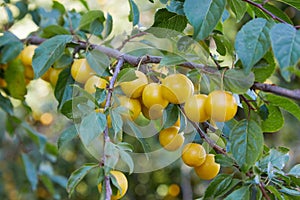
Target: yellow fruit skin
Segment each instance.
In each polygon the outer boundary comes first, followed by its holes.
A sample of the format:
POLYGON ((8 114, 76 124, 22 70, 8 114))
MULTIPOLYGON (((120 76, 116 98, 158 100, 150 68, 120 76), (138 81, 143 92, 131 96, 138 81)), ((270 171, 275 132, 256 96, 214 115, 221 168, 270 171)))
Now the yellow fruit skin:
POLYGON ((52 68, 50 68, 45 72, 47 73, 44 73, 41 77, 44 81, 49 82, 50 80, 50 75, 49 77, 50 73, 50 72, 52 68))
POLYGON ((197 94, 192 96, 185 102, 184 109, 186 115, 191 121, 196 122, 203 122, 209 119, 209 117, 205 111, 205 100, 207 99, 207 95, 201 94, 197 94))
POLYGON ((138 117, 141 111, 141 105, 139 101, 140 100, 129 98, 126 96, 119 96, 118 99, 120 102, 120 106, 122 106, 128 109, 128 113, 121 115, 124 117, 129 118, 129 115, 131 119, 134 120, 138 117))
POLYGON ((83 59, 74 59, 74 61, 71 67, 71 74, 74 79, 75 80, 80 83, 84 83, 95 73, 91 67, 89 65, 86 59, 82 58, 83 59))
POLYGON ((163 110, 164 110, 160 105, 156 105, 152 106, 149 110, 145 105, 141 104, 142 107, 141 107, 143 115, 148 119, 153 120, 155 120, 161 118, 163 115, 163 110))
POLYGON ((34 73, 33 69, 31 65, 26 65, 28 66, 23 66, 25 67, 24 70, 25 78, 32 80, 34 77, 34 73))
POLYGON ((189 143, 185 145, 182 151, 182 159, 185 164, 191 167, 195 167, 199 166, 203 164, 206 158, 206 152, 203 146, 199 144, 195 143, 189 143))
POLYGON ((182 146, 184 142, 184 138, 183 134, 179 133, 179 127, 173 126, 168 128, 167 128, 161 131, 160 130, 159 137, 159 141, 163 148, 169 151, 174 151, 178 149, 182 146))
POLYGON ((91 94, 95 93, 96 92, 96 88, 95 87, 102 89, 105 89, 107 84, 109 83, 104 79, 94 75, 93 76, 89 78, 86 82, 84 86, 84 89, 91 94))
POLYGON ((29 45, 25 47, 22 51, 20 55, 21 63, 22 61, 23 65, 28 66, 32 66, 32 60, 34 53, 35 49, 39 46, 33 45, 29 45))
MULTIPOLYGON (((116 195, 112 195, 111 198, 111 200, 115 200, 120 199, 125 195, 128 189, 128 182, 126 177, 122 172, 113 170, 109 172, 116 178, 118 184, 122 190, 123 191, 118 191, 116 195)), ((101 192, 102 190, 102 184, 99 184, 98 187, 98 191, 101 192)))
MULTIPOLYGON (((107 118, 107 122, 108 128, 111 128, 112 126, 112 121, 110 116, 108 113, 107 118)), ((95 110, 96 113, 100 113, 98 112, 103 113, 104 113, 104 109, 103 108, 99 108, 95 110)))
POLYGON ((52 85, 55 86, 57 82, 59 75, 63 69, 61 69, 51 68, 50 72, 49 73, 49 80, 52 85))
POLYGON ((178 117, 178 119, 173 126, 179 127, 180 129, 180 117, 178 117))
POLYGON ((149 109, 151 109, 151 107, 156 105, 161 107, 161 109, 163 109, 167 106, 169 102, 165 99, 163 98, 162 93, 162 88, 160 84, 156 83, 149 83, 144 89, 142 96, 142 100, 144 105, 149 109))
POLYGON ((124 82, 120 83, 120 86, 125 95, 131 98, 137 98, 141 96, 143 91, 143 90, 148 83, 148 81, 147 76, 143 73, 137 70, 136 69, 135 73, 137 77, 138 78, 132 81, 124 82))
POLYGON ((208 154, 207 153, 206 158, 203 164, 194 168, 195 171, 199 178, 203 179, 204 180, 208 180, 212 179, 218 175, 220 168, 220 164, 216 163, 215 162, 214 155, 212 154, 208 154))
POLYGON ((232 94, 229 93, 229 92, 218 90, 211 92, 208 96, 205 102, 205 109, 206 113, 210 116, 211 119, 217 122, 224 122, 229 120, 233 118, 235 115, 237 111, 237 104, 235 99, 232 94))
POLYGON ((4 79, 0 78, 0 88, 4 88, 7 87, 7 83, 4 79))
POLYGON ((163 97, 171 103, 176 104, 181 104, 185 102, 194 93, 194 86, 190 79, 188 79, 185 75, 181 74, 173 74, 168 76, 162 80, 162 91, 163 97))

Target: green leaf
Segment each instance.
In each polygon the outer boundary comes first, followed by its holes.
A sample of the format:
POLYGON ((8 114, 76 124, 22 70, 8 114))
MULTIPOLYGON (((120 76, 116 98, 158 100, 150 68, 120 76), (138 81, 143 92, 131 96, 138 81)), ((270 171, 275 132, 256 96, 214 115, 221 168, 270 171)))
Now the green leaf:
POLYGON ((184 3, 184 11, 188 19, 188 20, 193 27, 194 29, 194 38, 197 40, 202 40, 209 36, 209 35, 213 30, 214 29, 221 18, 225 8, 226 2, 226 0, 202 0, 201 2, 197 0, 186 0, 184 3))
POLYGON ((25 168, 26 175, 31 185, 32 190, 35 191, 37 188, 38 181, 38 177, 36 167, 34 163, 31 160, 27 154, 23 153, 21 154, 22 158, 25 168))
POLYGON ((86 10, 89 10, 89 8, 88 4, 86 0, 79 0, 81 4, 85 7, 86 10))
POLYGON ((131 143, 123 142, 119 142, 117 145, 120 150, 122 150, 132 152, 134 148, 133 145, 129 144, 131 143))
POLYGON ((249 88, 253 85, 254 81, 254 75, 253 73, 249 73, 247 76, 243 71, 244 70, 236 69, 230 69, 226 71, 224 75, 224 84, 227 89, 228 87, 228 90, 234 93, 241 94, 246 93, 249 88))
POLYGON ((57 69, 61 69, 67 67, 71 65, 73 61, 72 55, 66 53, 62 55, 61 55, 58 60, 56 60, 53 66, 53 68, 57 69))
POLYGON ((187 62, 186 58, 184 58, 180 56, 177 54, 171 54, 167 55, 163 56, 163 57, 160 62, 160 66, 172 66, 177 65, 182 63, 187 62))
POLYGON ((117 163, 119 159, 120 153, 120 152, 116 145, 109 141, 108 142, 106 141, 104 145, 105 153, 106 158, 105 165, 106 166, 110 168, 115 168, 115 166, 117 163))
POLYGON ((54 92, 54 94, 58 102, 58 108, 61 109, 65 102, 73 97, 73 87, 70 86, 75 82, 71 75, 71 68, 66 68, 60 73, 58 79, 54 92))
POLYGON ((57 35, 70 35, 70 32, 63 27, 58 25, 51 25, 43 29, 43 33, 42 31, 41 37, 45 38, 49 38, 53 37, 57 35))
POLYGON ((25 130, 32 141, 39 146, 39 151, 42 155, 43 154, 45 153, 45 149, 47 142, 47 137, 44 135, 38 132, 31 126, 25 122, 24 121, 21 125, 25 130))
POLYGON ((62 16, 60 11, 55 9, 49 9, 45 10, 47 9, 40 7, 39 8, 30 12, 30 13, 32 16, 34 21, 40 28, 44 28, 50 25, 59 24, 60 24, 61 18, 62 16))
POLYGON ((239 22, 244 16, 247 10, 247 6, 246 2, 238 0, 229 0, 228 2, 231 9, 235 15, 236 17, 237 22, 239 22))
POLYGON ((135 69, 133 68, 124 68, 126 69, 122 69, 118 75, 117 78, 117 80, 119 83, 124 82, 131 81, 137 79, 137 77, 135 73, 135 69))
POLYGON ((4 4, 4 8, 6 12, 8 20, 7 21, 6 26, 7 24, 10 28, 14 22, 14 17, 12 11, 8 6, 4 4))
POLYGON ((233 177, 233 175, 224 174, 220 174, 212 180, 205 191, 204 197, 203 200, 209 199, 211 198, 215 198, 219 196, 221 196, 219 195, 225 192, 230 185, 232 181, 233 177))
POLYGON ((290 81, 290 78, 291 74, 288 67, 292 67, 296 65, 299 60, 300 56, 300 30, 296 30, 292 25, 280 23, 281 24, 278 24, 274 25, 270 32, 270 37, 273 50, 275 56, 278 62, 281 72, 281 74, 286 81, 290 81))
POLYGON ((0 107, 0 127, 4 127, 1 129, 0 130, 0 142, 2 142, 4 138, 5 134, 7 131, 6 131, 7 115, 0 107))
POLYGON ((157 37, 165 37, 170 36, 170 37, 178 35, 178 33, 182 32, 185 28, 187 24, 187 20, 185 16, 179 15, 175 14, 177 13, 169 12, 167 9, 163 8, 164 9, 160 9, 155 13, 155 17, 154 22, 150 29, 146 31, 149 32, 153 34, 157 37))
POLYGON ((263 152, 263 148, 264 140, 262 131, 260 127, 256 122, 252 120, 248 121, 246 120, 242 120, 235 125, 230 134, 229 141, 230 139, 230 150, 238 165, 241 166, 242 171, 246 172, 251 166, 255 164, 255 163, 263 152))
POLYGON ((275 95, 271 94, 267 94, 266 96, 266 100, 268 101, 270 105, 277 106, 285 110, 293 115, 300 121, 300 106, 298 105, 293 101, 285 97, 275 95))
POLYGON ((132 122, 128 120, 127 122, 135 137, 141 144, 145 153, 146 153, 146 156, 148 156, 147 153, 150 152, 151 147, 150 146, 148 142, 146 142, 140 129, 132 122))
POLYGON ((121 150, 119 151, 120 157, 126 164, 127 164, 129 168, 129 172, 130 174, 133 173, 134 167, 134 163, 132 158, 128 152, 121 150))
POLYGON ((50 178, 51 177, 49 177, 46 175, 40 175, 39 178, 44 186, 46 187, 47 191, 49 191, 52 196, 55 192, 54 184, 53 183, 50 178))
POLYGON ((7 65, 9 65, 8 69, 5 72, 5 80, 7 83, 7 88, 9 92, 10 96, 11 96, 17 99, 23 100, 26 98, 24 97, 27 92, 25 80, 24 69, 24 67, 19 59, 17 59, 12 61, 7 65))
POLYGON ((274 58, 274 57, 271 51, 268 51, 265 55, 263 59, 262 59, 257 63, 255 65, 252 69, 254 74, 255 74, 255 81, 263 83, 264 82, 274 73, 276 68, 276 64, 274 58))
POLYGON ((282 10, 279 8, 271 4, 269 3, 271 2, 269 2, 265 4, 264 7, 265 8, 276 16, 287 22, 288 22, 288 23, 293 25, 293 23, 291 19, 289 17, 284 11, 285 10, 282 10))
POLYGON ((104 22, 105 20, 105 18, 103 12, 99 10, 92 10, 87 12, 82 16, 82 17, 80 21, 79 28, 79 29, 88 30, 90 26, 90 24, 94 21, 98 19, 99 20, 101 21, 99 22, 104 22))
POLYGON ((75 125, 73 125, 71 126, 66 128, 60 135, 58 139, 57 144, 58 149, 59 149, 67 143, 69 142, 78 136, 78 132, 75 125))
POLYGON ((79 135, 83 143, 87 146, 96 138, 101 134, 102 134, 107 125, 107 122, 105 114, 101 113, 92 112, 92 113, 84 117, 80 125, 79 131, 79 135))
POLYGON ((275 149, 271 149, 269 155, 262 159, 259 163, 260 168, 264 171, 266 171, 268 169, 269 165, 269 163, 273 165, 272 166, 277 168, 278 169, 283 169, 284 167, 287 163, 289 159, 289 157, 288 152, 284 151, 283 152, 275 149))
POLYGON ((82 96, 78 96, 66 101, 65 101, 61 108, 60 107, 60 112, 68 118, 74 120, 75 122, 79 121, 85 116, 91 112, 94 111, 94 108, 90 107, 88 103, 90 103, 88 99, 82 96), (82 108, 83 106, 84 108, 84 109, 82 108))
POLYGON ((289 172, 288 171, 288 175, 292 175, 299 178, 300 176, 300 164, 296 164, 298 165, 293 166, 289 172))
POLYGON ((84 177, 93 169, 100 166, 97 164, 92 163, 90 164, 86 164, 81 167, 73 172, 69 178, 68 180, 67 187, 67 191, 69 194, 69 198, 70 198, 75 188, 84 177))
POLYGON ((184 2, 180 0, 170 0, 166 6, 167 10, 171 12, 175 13, 179 15, 185 15, 184 10, 184 2))
POLYGON ((67 43, 69 43, 73 40, 71 35, 58 35, 49 39, 42 43, 39 47, 35 49, 35 53, 34 54, 32 64, 34 72, 34 77, 37 78, 41 77, 54 63, 64 52, 67 43))
POLYGON ((296 190, 297 189, 292 189, 285 187, 281 186, 283 187, 279 190, 281 192, 295 197, 296 196, 300 196, 300 191, 296 190))
POLYGON ((298 9, 299 11, 300 9, 300 2, 297 0, 276 0, 284 3, 285 3, 294 7, 298 9))
POLYGON ((130 13, 128 17, 130 22, 134 23, 133 24, 133 26, 138 25, 139 21, 139 18, 140 16, 138 8, 136 4, 133 0, 127 0, 129 1, 130 9, 130 13))
POLYGON ((213 35, 213 36, 217 49, 216 49, 218 53, 222 56, 225 56, 226 54, 226 47, 224 43, 220 37, 222 36, 219 35, 213 35))
POLYGON ((19 12, 19 16, 18 14, 17 19, 19 19, 19 20, 23 18, 28 12, 28 4, 24 2, 20 1, 19 1, 15 3, 15 6, 18 8, 19 12))
POLYGON ((266 188, 268 190, 279 200, 284 200, 277 188, 275 188, 275 187, 271 185, 267 185, 266 188))
POLYGON ((10 115, 14 114, 13 113, 13 106, 9 98, 5 97, 1 94, 1 91, 0 93, 0 108, 1 108, 7 113, 10 115))
POLYGON ((108 73, 106 71, 106 70, 109 66, 110 65, 110 61, 107 55, 95 49, 93 50, 88 52, 86 57, 88 62, 91 67, 96 73, 97 75, 101 76, 108 75, 108 73))
POLYGON ((0 38, 0 63, 6 63, 13 60, 14 59, 20 54, 23 48, 23 44, 15 35, 10 32, 6 31, 8 32, 4 32, 4 33, 0 38))
POLYGON ((123 122, 120 111, 119 112, 120 108, 119 106, 118 108, 112 109, 110 112, 111 119, 112 123, 113 131, 114 129, 115 134, 119 133, 121 130, 122 132, 123 122))
POLYGON ((103 23, 103 21, 101 21, 98 19, 94 20, 90 25, 89 28, 89 32, 94 35, 101 36, 101 34, 104 28, 103 23))
POLYGON ((54 9, 60 11, 61 14, 65 14, 66 12, 66 10, 63 4, 57 1, 54 1, 52 7, 54 9))
POLYGON ((223 200, 249 200, 250 198, 250 191, 248 186, 244 186, 234 191, 223 200))
POLYGON ((243 64, 245 73, 248 74, 251 70, 254 65, 264 56, 271 46, 269 37, 269 33, 271 28, 273 24, 265 19, 261 18, 257 18, 252 20, 245 24, 237 34, 235 43, 235 47, 238 55, 243 64))
POLYGON ((268 113, 267 119, 263 121, 262 122, 261 127, 263 132, 275 132, 279 130, 283 127, 284 123, 284 119, 282 114, 279 108, 275 106, 269 105, 267 105, 268 113))
POLYGON ((227 155, 219 154, 218 153, 215 157, 216 163, 218 163, 223 167, 232 167, 235 163, 234 159, 233 159, 227 155))
POLYGON ((164 109, 163 116, 164 125, 163 123, 163 129, 169 128, 169 127, 173 126, 178 119, 179 115, 179 109, 176 105, 172 104, 170 104, 164 109))
POLYGON ((103 32, 102 36, 104 39, 108 37, 112 31, 113 24, 113 20, 111 15, 108 13, 107 14, 106 19, 103 32))

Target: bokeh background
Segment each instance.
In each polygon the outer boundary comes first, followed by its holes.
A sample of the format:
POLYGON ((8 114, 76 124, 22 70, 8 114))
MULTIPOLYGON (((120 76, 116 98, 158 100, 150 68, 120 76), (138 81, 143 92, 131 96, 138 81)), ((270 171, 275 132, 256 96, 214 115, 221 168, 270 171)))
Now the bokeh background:
MULTIPOLYGON (((124 199, 132 200, 136 199, 153 200, 163 199, 166 200, 193 199, 201 196, 209 182, 200 180, 191 168, 185 167, 180 159, 167 167, 150 173, 136 174, 132 174, 128 176, 129 184, 129 189, 124 199)), ((0 159, 0 174, 3 180, 0 186, 0 199, 6 200, 27 199, 68 199, 66 190, 58 184, 53 185, 57 191, 55 195, 51 194, 44 183, 40 183, 37 192, 31 192, 29 183, 24 175, 24 168, 19 156, 20 144, 7 135, 1 138, 0 159)), ((55 144, 60 134, 70 123, 65 117, 56 112, 57 103, 53 94, 53 87, 41 79, 31 81, 28 87, 28 93, 26 97, 26 102, 32 110, 32 114, 25 116, 26 111, 21 103, 17 100, 13 101, 17 115, 24 116, 26 121, 32 125, 35 129, 46 136, 55 144)), ((75 139, 69 145, 65 146, 58 152, 58 156, 54 158, 52 164, 43 166, 46 171, 60 175, 62 185, 65 184, 66 178, 76 169, 85 163, 92 162, 97 162, 82 146, 79 140, 75 139)), ((290 160, 287 169, 296 163, 300 163, 300 124, 298 120, 288 113, 284 112, 285 124, 283 128, 277 133, 265 133, 266 144, 270 147, 283 146, 290 148, 290 160)), ((112 15, 114 23, 112 35, 122 38, 130 33, 132 29, 132 24, 128 21, 129 5, 127 1, 123 0, 87 0, 91 9, 99 9, 112 15)), ((78 186, 74 194, 70 199, 83 200, 88 200, 99 199, 96 184, 96 174, 91 173, 78 186)), ((152 3, 146 0, 138 0, 136 2, 140 10, 140 27, 149 27, 153 22, 155 10, 163 6, 158 0, 152 3)), ((31 20, 30 16, 26 16, 23 20, 19 21, 10 30, 20 38, 26 38, 28 34, 34 31, 38 28, 31 20)), ((232 19, 228 19, 224 25, 225 33, 232 41, 241 24, 245 23, 246 19, 238 24, 232 19)), ((277 72, 269 81, 275 84, 290 88, 299 88, 300 84, 299 77, 294 77, 292 83, 287 83, 283 81, 277 72)), ((281 9, 285 11, 293 20, 296 24, 300 24, 300 13, 293 8, 282 4, 280 4, 281 9)), ((67 9, 74 9, 78 11, 84 11, 85 9, 79 1, 71 0, 59 0, 65 5, 67 9)), ((53 1, 39 0, 30 0, 29 3, 33 9, 35 6, 47 9, 51 7, 53 1)), ((4 10, 0 6, 0 26, 5 22, 6 18, 4 10)), ((121 42, 116 40, 116 43, 121 42)))

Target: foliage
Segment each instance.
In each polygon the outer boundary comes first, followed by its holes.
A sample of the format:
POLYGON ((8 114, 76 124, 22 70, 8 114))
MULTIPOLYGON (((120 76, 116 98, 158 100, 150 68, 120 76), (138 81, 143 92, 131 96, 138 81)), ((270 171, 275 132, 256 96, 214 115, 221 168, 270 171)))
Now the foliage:
MULTIPOLYGON (((300 197, 299 164, 287 168, 290 158, 289 149, 281 146, 269 147, 263 135, 277 132, 283 128, 286 122, 284 118, 286 111, 300 121, 300 92, 299 83, 300 33, 298 21, 286 13, 283 8, 289 7, 299 14, 300 6, 297 0, 263 1, 239 0, 173 0, 148 1, 149 6, 160 6, 152 17, 154 21, 150 27, 143 27, 141 20, 143 13, 135 0, 128 0, 128 21, 132 23, 132 29, 127 37, 121 40, 113 32, 113 16, 103 10, 90 8, 88 2, 80 0, 84 10, 69 10, 58 1, 53 1, 50 9, 29 6, 28 1, 5 1, 0 4, 7 16, 0 30, 0 140, 2 144, 0 150, 0 166, 1 171, 13 166, 20 177, 15 180, 17 190, 34 199, 52 199, 79 198, 76 190, 85 179, 92 185, 93 198, 107 199, 121 189, 116 180, 109 174, 111 170, 127 171, 130 177, 137 177, 136 173, 158 172, 173 165, 177 174, 184 180, 186 173, 183 169, 187 169, 180 159, 182 148, 169 150, 161 147, 158 141, 158 133, 171 127, 179 120, 179 126, 175 128, 185 139, 185 144, 192 142, 200 143, 206 148, 206 152, 215 154, 216 163, 220 163, 222 171, 210 182, 204 182, 205 190, 203 194, 193 191, 194 198, 211 199, 294 199, 300 197), (182 93, 188 89, 193 92, 207 94, 216 90, 225 90, 230 92, 238 103, 238 110, 234 118, 224 122, 217 122, 212 119, 205 122, 192 122, 184 113, 184 103, 161 105, 161 116, 155 119, 149 119, 146 114, 151 115, 151 110, 144 110, 143 105, 124 103, 119 96, 124 94, 120 87, 120 83, 138 80, 134 70, 141 70, 148 78, 149 82, 164 83, 163 79, 170 74, 180 73, 192 81, 188 88, 180 88, 182 93), (56 99, 56 110, 64 116, 66 121, 56 140, 56 146, 50 138, 40 132, 37 125, 30 120, 33 116, 33 110, 27 102, 31 79, 25 76, 29 66, 24 66, 19 55, 26 45, 38 45, 34 52, 31 69, 34 73, 34 79, 45 78, 51 69, 61 69, 57 83, 53 85, 53 93, 56 99), (96 88, 96 92, 92 94, 84 90, 84 84, 75 81, 71 71, 73 60, 84 57, 96 75, 110 81, 105 89, 96 88), (24 38, 19 38, 13 31, 14 25, 29 16, 39 29, 24 38), (78 160, 67 163, 59 158, 67 152, 79 153, 78 160), (275 77, 283 83, 279 85, 265 82, 275 77), (226 31, 237 28, 237 32, 233 36, 226 31), (15 157, 9 158, 8 162, 2 161, 13 152, 15 157), (102 183, 102 189, 99 195, 96 187, 102 183), (212 134, 218 135, 218 140, 212 139, 212 134), (132 118, 137 109, 138 118, 132 118), (221 146, 220 139, 225 146, 221 146)), ((9 194, 1 189, 10 184, 12 177, 1 172, 0 186, 0 197, 10 199, 9 194)), ((169 192, 173 198, 185 198, 187 185, 181 184, 181 194, 173 195, 169 192)), ((173 98, 172 92, 168 93, 168 88, 163 88, 163 97, 173 98)), ((134 194, 131 189, 127 194, 129 200, 134 194)), ((44 122, 41 118, 32 120, 44 122)), ((137 98, 134 102, 139 102, 141 98, 137 98)), ((154 191, 150 184, 149 191, 154 191)))

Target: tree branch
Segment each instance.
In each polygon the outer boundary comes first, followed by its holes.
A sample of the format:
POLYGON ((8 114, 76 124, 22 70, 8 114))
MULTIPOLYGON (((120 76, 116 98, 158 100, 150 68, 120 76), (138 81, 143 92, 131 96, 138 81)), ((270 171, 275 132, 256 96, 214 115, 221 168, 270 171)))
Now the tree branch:
POLYGON ((261 181, 259 183, 259 187, 261 191, 263 196, 264 196, 266 200, 270 200, 269 194, 268 196, 266 189, 265 188, 265 187, 261 181))
POLYGON ((135 38, 140 37, 147 34, 147 32, 140 32, 136 34, 129 37, 125 40, 123 41, 120 47, 116 48, 116 49, 120 51, 122 48, 123 50, 123 48, 126 44, 127 43, 131 41, 131 40, 135 38))
POLYGON ((208 137, 208 135, 199 127, 197 123, 190 121, 191 125, 192 124, 199 134, 201 138, 203 138, 209 145, 211 147, 218 153, 221 154, 225 154, 225 155, 227 154, 226 150, 216 144, 215 141, 208 137))
MULTIPOLYGON (((110 57, 118 59, 118 58, 122 57, 123 61, 133 66, 138 66, 138 64, 156 63, 160 63, 162 57, 156 56, 147 55, 140 57, 133 56, 105 46, 97 45, 92 44, 90 45, 83 41, 73 41, 73 44, 78 45, 78 48, 85 49, 89 46, 92 49, 96 49, 109 56, 110 57)), ((300 101, 300 90, 292 90, 280 87, 273 84, 258 83, 254 83, 251 89, 257 89, 262 91, 269 92, 296 100, 300 101)), ((211 74, 215 73, 219 70, 215 67, 209 66, 202 64, 198 64, 189 62, 186 62, 179 65, 191 69, 199 69, 204 73, 211 74)), ((31 36, 23 41, 28 42, 34 44, 40 44, 47 39, 45 39, 35 36, 31 36)))
POLYGON ((263 91, 268 92, 279 95, 291 98, 292 99, 300 101, 300 89, 291 90, 289 89, 284 88, 271 84, 259 83, 257 82, 253 84, 252 89, 257 89, 263 91))
MULTIPOLYGON (((117 76, 119 73, 121 68, 123 67, 124 61, 123 57, 120 57, 116 66, 115 70, 111 79, 109 83, 108 92, 104 109, 105 110, 109 108, 111 104, 111 99, 114 86, 117 76)), ((105 144, 106 142, 110 142, 110 138, 108 132, 108 126, 107 124, 103 134, 104 139, 103 152, 102 163, 104 166, 106 161, 105 144)), ((109 176, 105 175, 105 180, 104 178, 106 190, 106 199, 110 199, 112 194, 112 188, 111 190, 110 180, 109 176)))
MULTIPOLYGON (((262 4, 257 3, 250 0, 241 0, 256 7, 268 15, 273 19, 283 23, 287 23, 286 24, 288 23, 284 20, 278 17, 271 12, 265 8, 264 8, 262 4)), ((269 1, 264 1, 263 4, 267 3, 269 1)), ((297 28, 296 26, 295 28, 297 28)))

